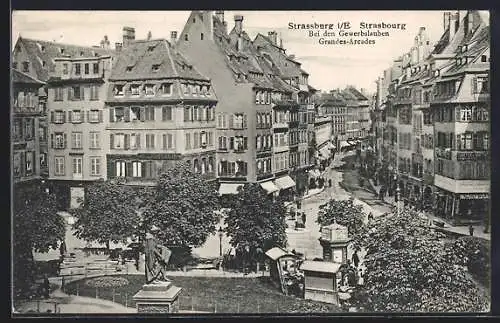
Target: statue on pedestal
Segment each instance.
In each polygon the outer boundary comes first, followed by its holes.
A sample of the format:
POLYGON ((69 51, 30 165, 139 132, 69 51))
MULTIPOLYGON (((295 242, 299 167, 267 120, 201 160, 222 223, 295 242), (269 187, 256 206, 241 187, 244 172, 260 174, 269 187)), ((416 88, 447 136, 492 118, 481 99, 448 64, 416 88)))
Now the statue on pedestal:
POLYGON ((166 273, 169 260, 172 253, 171 250, 164 246, 159 244, 155 238, 151 233, 146 233, 145 250, 145 267, 146 283, 149 284, 157 282, 167 282, 171 281, 167 277, 166 273))

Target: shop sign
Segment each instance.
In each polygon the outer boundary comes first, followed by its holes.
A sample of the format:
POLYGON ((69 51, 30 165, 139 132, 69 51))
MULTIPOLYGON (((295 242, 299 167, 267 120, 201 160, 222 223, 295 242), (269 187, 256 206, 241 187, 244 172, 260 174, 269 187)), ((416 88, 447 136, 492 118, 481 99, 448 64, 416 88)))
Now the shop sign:
POLYGON ((436 148, 436 157, 443 158, 451 160, 451 151, 449 150, 436 148))
POLYGON ((467 200, 478 200, 489 199, 489 195, 487 194, 461 194, 460 197, 460 199, 467 200))
POLYGON ((456 155, 457 160, 460 161, 482 160, 483 160, 487 159, 488 155, 488 153, 486 152, 457 152, 456 155))

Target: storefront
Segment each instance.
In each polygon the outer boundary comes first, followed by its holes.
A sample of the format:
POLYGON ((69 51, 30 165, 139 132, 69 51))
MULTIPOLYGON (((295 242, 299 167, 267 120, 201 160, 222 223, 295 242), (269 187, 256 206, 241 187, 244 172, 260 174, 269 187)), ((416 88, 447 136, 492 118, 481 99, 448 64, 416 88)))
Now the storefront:
POLYGON ((490 194, 486 193, 452 193, 438 188, 435 195, 436 200, 435 207, 436 205, 435 214, 438 216, 452 220, 457 224, 463 222, 476 221, 480 222, 486 220, 489 215, 490 209, 490 194))
POLYGON ((273 183, 280 191, 279 190, 279 195, 290 201, 294 199, 295 191, 296 184, 290 176, 286 175, 287 176, 280 177, 274 180, 273 183))

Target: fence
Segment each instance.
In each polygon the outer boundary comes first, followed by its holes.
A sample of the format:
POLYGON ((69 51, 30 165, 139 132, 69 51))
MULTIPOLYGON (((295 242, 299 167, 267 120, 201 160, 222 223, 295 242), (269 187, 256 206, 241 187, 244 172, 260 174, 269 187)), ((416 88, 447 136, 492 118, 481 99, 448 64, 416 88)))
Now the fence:
POLYGON ((27 314, 30 313, 46 313, 48 314, 61 313, 61 310, 59 304, 61 303, 56 301, 51 300, 35 299, 37 300, 32 300, 20 303, 19 306, 26 309, 22 312, 27 314))

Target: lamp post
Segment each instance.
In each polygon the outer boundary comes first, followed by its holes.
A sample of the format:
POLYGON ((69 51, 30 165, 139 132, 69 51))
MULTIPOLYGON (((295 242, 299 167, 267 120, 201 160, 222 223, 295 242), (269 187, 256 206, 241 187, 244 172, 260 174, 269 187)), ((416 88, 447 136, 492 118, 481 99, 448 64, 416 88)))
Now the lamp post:
POLYGON ((219 227, 218 233, 220 245, 219 243, 219 253, 222 258, 222 239, 224 231, 223 231, 222 227, 219 227))
POLYGON ((400 189, 399 184, 396 189, 396 199, 395 197, 397 212, 398 217, 400 213, 400 206, 399 208, 400 202, 400 189))

